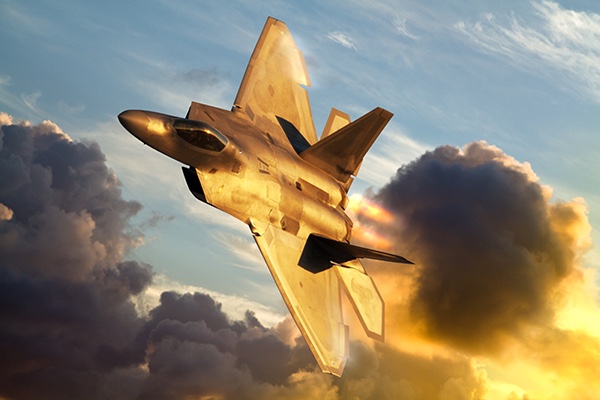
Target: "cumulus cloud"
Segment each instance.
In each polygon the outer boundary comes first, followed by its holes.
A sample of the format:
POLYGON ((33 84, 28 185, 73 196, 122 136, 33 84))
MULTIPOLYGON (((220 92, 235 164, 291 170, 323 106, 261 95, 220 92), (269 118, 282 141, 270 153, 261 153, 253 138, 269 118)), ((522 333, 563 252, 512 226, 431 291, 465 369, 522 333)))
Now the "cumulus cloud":
MULTIPOLYGON (((381 229, 393 249, 417 262, 416 270, 385 266, 371 270, 387 302, 388 344, 351 341, 351 355, 342 379, 322 374, 290 317, 276 321, 272 312, 248 301, 199 292, 197 288, 175 285, 153 274, 151 266, 126 259, 129 247, 138 242, 138 230, 129 224, 141 205, 122 199, 118 183, 97 144, 76 142, 49 121, 34 126, 0 113, 0 352, 0 397, 15 399, 74 398, 154 399, 207 398, 234 399, 276 398, 371 399, 435 399, 526 398, 525 389, 489 379, 485 365, 499 356, 507 363, 506 353, 535 364, 525 369, 534 382, 558 382, 552 389, 557 397, 593 398, 599 389, 594 374, 600 352, 600 342, 592 331, 553 324, 566 295, 589 283, 579 264, 590 243, 585 203, 581 200, 550 203, 551 189, 542 186, 528 163, 520 163, 484 141, 473 143, 462 149, 443 145, 398 170, 395 177, 377 193, 367 194, 372 205, 360 209, 358 223, 381 229), (387 215, 376 211, 383 206, 387 215)), ((592 306, 587 315, 600 315, 592 306)))
MULTIPOLYGON (((349 377, 341 381, 321 373, 310 351, 289 317, 266 328, 261 321, 273 318, 273 313, 243 299, 235 299, 235 317, 231 317, 211 295, 197 292, 182 294, 167 290, 160 293, 158 302, 137 308, 136 300, 161 287, 161 281, 152 283, 154 275, 151 266, 126 259, 129 247, 138 242, 137 229, 130 226, 130 220, 140 209, 139 203, 122 199, 118 180, 107 166, 104 155, 97 144, 76 142, 49 121, 35 125, 25 122, 14 123, 11 117, 0 113, 0 200, 2 216, 0 220, 0 353, 3 361, 0 366, 0 397, 14 399, 34 399, 55 398, 174 399, 202 396, 227 399, 275 398, 280 399, 322 398, 327 399, 347 398, 359 394, 364 398, 379 398, 387 389, 396 394, 413 392, 436 393, 442 391, 449 380, 459 376, 466 382, 471 382, 472 369, 462 361, 442 372, 433 384, 404 377, 407 370, 378 366, 379 352, 393 365, 401 365, 406 355, 356 344, 356 355, 348 367, 349 377), (256 311, 239 312, 249 306, 256 311)), ((177 287, 185 291, 193 288, 177 287)))
MULTIPOLYGON (((162 274, 155 274, 152 283, 141 295, 136 297, 136 306, 140 314, 147 315, 149 312, 160 304, 160 299, 163 292, 190 293, 198 292, 208 294, 216 301, 221 303, 223 312, 233 319, 239 320, 243 320, 246 310, 249 309, 253 311, 262 324, 268 327, 276 327, 285 317, 273 309, 251 299, 233 295, 227 295, 202 287, 190 285, 186 285, 172 280, 162 274)), ((290 336, 298 336, 299 332, 293 323, 291 329, 290 336)), ((273 295, 278 295, 276 291, 273 295)))
MULTIPOLYGON (((367 193, 370 206, 356 209, 358 224, 382 235, 364 239, 386 244, 399 253, 416 262, 416 270, 400 271, 386 265, 372 271, 387 302, 388 332, 397 345, 399 338, 417 349, 425 338, 431 341, 425 351, 446 354, 454 351, 489 360, 504 360, 521 357, 533 362, 532 381, 561 377, 555 387, 557 396, 580 392, 584 398, 592 398, 591 393, 599 387, 589 387, 589 377, 585 377, 590 365, 598 365, 598 332, 579 322, 558 326, 556 321, 573 294, 582 292, 595 275, 584 272, 583 257, 591 244, 587 208, 583 199, 553 202, 551 188, 542 185, 529 164, 516 161, 496 147, 483 142, 474 142, 463 147, 441 146, 400 168, 392 179, 377 193, 367 193)), ((585 302, 587 317, 598 318, 600 314, 595 298, 595 291, 587 291, 585 302)))
POLYGON ((600 102, 600 14, 586 11, 578 11, 566 9, 554 1, 535 1, 531 3, 536 17, 531 21, 526 22, 513 15, 507 22, 490 13, 483 14, 480 20, 473 23, 464 21, 459 22, 454 26, 467 37, 474 46, 482 51, 500 56, 521 67, 536 74, 542 72, 554 78, 556 84, 566 90, 572 90, 593 98, 596 102, 600 102), (564 81, 565 72, 569 81, 564 81), (555 74, 556 70, 562 74, 555 74))
POLYGON ((3 395, 16 398, 69 397, 69 393, 79 393, 83 397, 92 396, 102 382, 104 373, 143 361, 144 352, 131 346, 141 325, 130 297, 141 292, 151 280, 150 267, 131 261, 123 261, 122 257, 134 238, 125 233, 129 218, 139 210, 140 204, 122 200, 116 177, 105 164, 104 156, 97 145, 74 142, 54 124, 47 121, 38 125, 22 122, 12 125, 12 118, 3 118, 0 134, 0 202, 5 210, 11 210, 10 217, 0 220, 0 344, 3 361, 0 371, 0 391, 3 395))
POLYGON ((265 329, 251 312, 246 313, 244 320, 232 322, 210 296, 205 294, 181 295, 170 292, 163 293, 157 306, 144 315, 136 309, 133 299, 146 291, 151 283, 153 274, 150 266, 124 259, 130 246, 137 241, 128 222, 140 209, 140 203, 122 199, 118 180, 106 165, 104 156, 97 144, 75 142, 48 120, 35 126, 25 122, 14 124, 12 118, 2 113, 0 160, 0 200, 2 217, 0 221, 0 349, 3 361, 0 367, 0 395, 10 398, 177 398, 183 393, 208 393, 232 383, 232 394, 246 380, 248 385, 255 384, 253 373, 265 381, 275 368, 280 380, 291 373, 295 366, 312 367, 312 357, 305 344, 291 346, 276 338, 276 332, 289 332, 282 328, 265 329), (252 364, 252 360, 266 360, 258 355, 261 350, 280 358, 266 366, 252 364), (289 358, 291 367, 283 370, 283 363, 289 358), (159 384, 164 378, 171 381, 168 385, 159 384))
POLYGON ((378 399, 385 398, 434 399, 477 398, 486 392, 487 380, 465 356, 423 358, 382 345, 374 348, 360 342, 352 342, 351 357, 343 377, 339 379, 321 373, 305 342, 301 337, 288 335, 289 319, 270 329, 263 327, 252 312, 247 312, 243 320, 231 321, 223 312, 220 305, 207 295, 198 293, 181 295, 166 291, 161 297, 160 305, 151 312, 141 334, 148 342, 146 357, 149 372, 140 388, 140 398, 176 399, 190 397, 200 397, 230 399, 302 399, 306 398, 341 399, 378 399))
POLYGON ((492 352, 503 347, 507 338, 517 336, 529 325, 550 324, 554 317, 555 298, 560 295, 561 283, 578 271, 579 249, 573 246, 579 235, 579 226, 588 226, 586 216, 576 204, 567 202, 549 203, 549 190, 541 185, 529 166, 518 163, 499 149, 484 142, 474 142, 461 149, 450 146, 439 147, 400 169, 394 178, 375 195, 375 199, 396 216, 399 223, 393 228, 398 242, 421 267, 412 301, 412 313, 424 321, 429 334, 467 350, 479 353, 492 352))
POLYGON ((0 204, 0 221, 10 220, 14 214, 12 210, 4 205, 2 204, 0 204))

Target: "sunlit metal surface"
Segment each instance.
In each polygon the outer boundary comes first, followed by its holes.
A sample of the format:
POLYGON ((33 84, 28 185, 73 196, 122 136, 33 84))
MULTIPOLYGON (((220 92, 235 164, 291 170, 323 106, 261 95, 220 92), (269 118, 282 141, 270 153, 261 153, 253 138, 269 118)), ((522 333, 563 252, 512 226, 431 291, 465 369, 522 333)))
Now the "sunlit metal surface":
POLYGON ((372 338, 384 340, 384 303, 374 283, 362 266, 358 258, 368 258, 401 263, 411 262, 399 256, 350 244, 353 224, 345 212, 348 201, 347 192, 367 152, 392 116, 387 110, 376 108, 354 122, 343 112, 333 109, 320 140, 317 140, 306 90, 300 85, 311 86, 302 54, 297 48, 284 22, 269 18, 257 43, 231 111, 193 102, 185 118, 147 111, 129 110, 119 114, 120 123, 137 138, 160 152, 190 167, 182 169, 189 189, 196 198, 222 210, 248 225, 289 310, 323 371, 341 376, 348 356, 348 329, 342 318, 341 293, 343 289, 366 332, 372 338))

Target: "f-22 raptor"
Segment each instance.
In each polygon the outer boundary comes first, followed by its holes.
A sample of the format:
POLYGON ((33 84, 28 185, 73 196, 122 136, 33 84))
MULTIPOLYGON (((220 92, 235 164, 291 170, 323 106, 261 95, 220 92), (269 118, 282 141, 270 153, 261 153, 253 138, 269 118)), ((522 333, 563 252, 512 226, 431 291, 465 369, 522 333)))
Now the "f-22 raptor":
POLYGON ((231 111, 192 102, 185 118, 139 110, 124 111, 118 117, 122 125, 142 142, 184 164, 183 173, 191 193, 199 200, 220 209, 247 224, 291 314, 323 372, 341 376, 349 353, 349 329, 343 322, 341 291, 346 294, 368 337, 384 340, 384 303, 372 279, 368 276, 359 259, 366 258, 401 263, 412 263, 401 256, 350 244, 353 222, 345 212, 348 202, 347 193, 361 165, 363 158, 392 116, 390 112, 378 107, 352 122, 347 114, 333 108, 319 140, 316 134, 306 90, 310 83, 303 57, 284 22, 269 17, 253 52, 231 111))

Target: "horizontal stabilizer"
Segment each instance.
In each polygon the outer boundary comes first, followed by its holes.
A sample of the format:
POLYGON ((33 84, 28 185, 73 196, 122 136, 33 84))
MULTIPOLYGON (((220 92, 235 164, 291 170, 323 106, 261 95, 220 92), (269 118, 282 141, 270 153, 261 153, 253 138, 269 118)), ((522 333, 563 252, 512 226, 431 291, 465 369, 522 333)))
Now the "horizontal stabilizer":
POLYGON ((335 240, 323 237, 312 233, 308 238, 298 264, 305 269, 314 273, 317 273, 331 268, 332 264, 342 264, 346 262, 360 258, 365 258, 397 263, 414 264, 402 256, 366 248, 335 240))
POLYGON ((391 118, 393 114, 381 108, 376 108, 355 121, 348 124, 314 144, 300 154, 301 158, 329 174, 337 180, 346 184, 346 190, 351 182, 351 177, 356 174, 364 157, 374 142, 391 118))
POLYGON ((372 278, 362 271, 364 269, 358 260, 350 262, 349 266, 335 266, 334 269, 343 288, 346 295, 350 301, 355 312, 361 323, 368 337, 384 342, 384 320, 385 316, 383 300, 372 278))

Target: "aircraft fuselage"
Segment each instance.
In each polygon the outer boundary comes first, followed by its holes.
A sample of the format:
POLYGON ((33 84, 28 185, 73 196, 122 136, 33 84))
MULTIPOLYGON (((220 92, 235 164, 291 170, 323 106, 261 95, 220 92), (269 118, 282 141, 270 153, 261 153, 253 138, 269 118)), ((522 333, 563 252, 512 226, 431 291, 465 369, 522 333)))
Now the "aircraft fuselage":
POLYGON ((273 132, 264 132, 248 121, 244 114, 195 103, 193 119, 185 119, 154 112, 135 110, 125 111, 119 115, 120 122, 137 138, 158 151, 191 167, 186 173, 188 184, 196 197, 228 213, 249 225, 255 233, 261 233, 269 225, 274 225, 299 237, 306 239, 310 233, 318 233, 337 240, 348 241, 351 233, 352 223, 343 210, 347 202, 346 192, 335 179, 302 159, 298 156, 280 127, 274 126, 273 132), (202 192, 195 192, 190 184, 195 172, 202 192))

